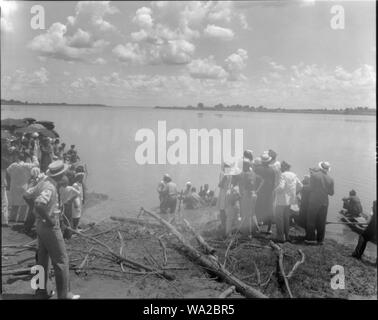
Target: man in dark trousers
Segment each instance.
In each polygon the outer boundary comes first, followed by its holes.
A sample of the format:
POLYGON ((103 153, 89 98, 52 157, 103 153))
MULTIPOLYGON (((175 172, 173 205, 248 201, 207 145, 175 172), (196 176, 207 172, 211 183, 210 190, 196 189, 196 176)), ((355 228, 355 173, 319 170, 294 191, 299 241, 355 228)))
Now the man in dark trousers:
POLYGON ((367 227, 364 231, 360 236, 358 242, 358 243, 352 255, 354 257, 358 259, 360 259, 363 254, 366 247, 368 241, 371 241, 376 240, 377 234, 377 224, 376 217, 377 219, 376 206, 376 199, 373 203, 372 211, 372 216, 367 227))
POLYGON ((59 160, 51 163, 46 172, 47 177, 33 188, 28 189, 24 195, 25 198, 34 199, 34 211, 36 215, 36 230, 38 238, 38 251, 37 264, 43 266, 45 274, 45 280, 44 287, 37 290, 36 295, 40 298, 49 298, 51 295, 51 288, 49 284, 49 260, 51 260, 54 270, 56 285, 58 299, 78 299, 80 296, 72 294, 69 290, 69 260, 59 222, 60 210, 59 202, 58 185, 68 167, 63 161, 59 160))
POLYGON ((328 174, 330 170, 330 164, 327 162, 320 162, 318 170, 312 172, 310 176, 310 192, 308 212, 306 226, 306 235, 305 242, 308 244, 313 244, 316 240, 319 245, 323 244, 324 239, 327 214, 329 202, 328 196, 332 196, 334 193, 334 181, 328 174))

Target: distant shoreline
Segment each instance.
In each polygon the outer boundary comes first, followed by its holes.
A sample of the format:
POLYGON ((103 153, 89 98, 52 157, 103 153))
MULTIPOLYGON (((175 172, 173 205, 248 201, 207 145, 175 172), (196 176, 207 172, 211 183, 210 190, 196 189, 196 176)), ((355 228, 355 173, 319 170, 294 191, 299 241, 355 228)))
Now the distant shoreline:
POLYGON ((60 103, 38 103, 24 102, 16 100, 9 100, 1 99, 1 105, 14 106, 47 106, 86 107, 122 108, 131 108, 154 109, 173 110, 203 112, 234 112, 257 113, 284 113, 307 114, 323 114, 346 115, 355 115, 376 116, 376 109, 370 108, 361 108, 363 107, 340 109, 297 109, 275 108, 258 107, 258 108, 237 105, 235 106, 229 106, 220 108, 216 106, 214 107, 203 107, 199 108, 190 106, 186 107, 170 106, 158 106, 152 107, 148 106, 144 107, 126 106, 112 106, 101 104, 82 104, 60 103))
POLYGON ((96 107, 111 107, 106 105, 100 104, 80 104, 60 103, 41 103, 35 102, 37 103, 31 102, 26 102, 15 100, 10 99, 12 100, 1 99, 1 105, 15 105, 34 106, 80 106, 78 107, 83 106, 89 107, 87 106, 96 107))
POLYGON ((255 109, 231 108, 225 108, 219 109, 211 107, 198 108, 194 107, 169 107, 155 106, 154 109, 183 110, 189 110, 199 112, 234 112, 257 113, 290 113, 313 114, 325 114, 348 115, 361 115, 376 116, 376 109, 361 109, 357 108, 351 109, 344 109, 340 110, 336 109, 335 110, 329 109, 288 109, 278 108, 274 109, 266 108, 261 109, 257 108, 255 109))

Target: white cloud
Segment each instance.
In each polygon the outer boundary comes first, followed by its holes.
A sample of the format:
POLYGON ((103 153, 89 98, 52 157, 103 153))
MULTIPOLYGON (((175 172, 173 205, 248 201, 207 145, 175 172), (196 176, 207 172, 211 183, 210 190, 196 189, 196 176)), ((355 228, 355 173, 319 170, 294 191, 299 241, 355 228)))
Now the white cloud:
POLYGON ((219 39, 228 41, 233 39, 234 37, 234 32, 230 29, 221 27, 214 25, 207 25, 207 26, 204 31, 205 36, 210 37, 217 38, 219 39))
POLYGON ((197 59, 192 61, 187 67, 188 67, 189 74, 194 78, 205 79, 217 79, 226 78, 228 74, 227 73, 223 68, 223 67, 216 65, 215 61, 213 56, 210 56, 209 58, 201 60, 202 59, 197 59))
POLYGON ((103 40, 98 40, 94 41, 91 37, 89 33, 80 29, 71 37, 66 37, 67 30, 66 26, 58 22, 56 22, 43 34, 37 36, 29 43, 28 47, 41 55, 57 59, 68 60, 84 60, 89 55, 101 51, 108 43, 103 40))
POLYGON ((375 98, 376 72, 373 66, 364 64, 352 71, 347 70, 341 66, 337 66, 333 69, 326 69, 315 64, 307 65, 300 63, 296 65, 292 65, 288 71, 284 73, 272 72, 262 78, 261 81, 270 87, 265 87, 266 94, 271 96, 275 95, 281 99, 281 103, 297 105, 309 105, 313 107, 322 107, 326 106, 333 107, 337 107, 369 105, 373 105, 375 98), (292 97, 295 97, 295 102, 292 97))
POLYGON ((218 1, 212 8, 210 12, 209 13, 209 19, 212 20, 218 21, 219 20, 229 22, 231 21, 232 13, 232 2, 230 1, 218 1))
POLYGON ((19 91, 26 88, 31 87, 39 87, 47 85, 49 78, 49 73, 47 69, 43 67, 38 69, 31 72, 24 69, 19 69, 15 70, 15 72, 8 76, 2 76, 2 88, 6 89, 6 91, 10 90, 11 91, 19 91))
POLYGON ((71 37, 69 38, 68 43, 69 46, 79 48, 84 48, 91 47, 91 35, 87 32, 79 28, 75 34, 71 37))
POLYGON ((87 25, 88 23, 96 27, 101 31, 116 30, 116 27, 108 21, 104 19, 107 16, 112 15, 120 11, 114 6, 110 6, 110 1, 79 1, 75 8, 75 15, 73 18, 72 16, 68 17, 68 22, 72 25, 78 25, 82 24, 87 25))
POLYGON ((104 65, 108 62, 104 59, 100 57, 96 59, 93 61, 93 64, 104 65))
POLYGON ((164 44, 156 46, 151 44, 146 44, 143 48, 137 43, 128 43, 125 45, 118 44, 112 51, 120 61, 124 62, 140 64, 187 64, 192 60, 192 56, 195 50, 195 45, 185 40, 180 39, 176 40, 167 40, 164 44))
POLYGON ((151 28, 153 25, 153 20, 151 14, 152 14, 152 10, 150 8, 146 7, 142 7, 137 10, 136 13, 135 17, 133 19, 134 22, 138 25, 143 28, 151 28))
POLYGON ((287 68, 282 65, 275 63, 277 62, 271 61, 270 60, 269 64, 273 70, 274 69, 276 71, 285 71, 286 69, 287 68))
POLYGON ((18 7, 18 3, 15 1, 0 1, 1 13, 0 21, 1 23, 1 31, 4 32, 11 32, 14 30, 14 26, 12 21, 14 18, 14 13, 17 11, 18 7))
POLYGON ((162 61, 168 64, 187 64, 192 60, 192 56, 195 50, 195 46, 191 43, 185 40, 179 39, 177 40, 169 40, 167 45, 163 46, 160 52, 160 56, 162 61))
POLYGON ((238 80, 245 79, 245 76, 241 73, 244 68, 245 68, 247 59, 248 59, 248 54, 246 50, 242 49, 238 49, 236 53, 231 54, 230 56, 225 59, 225 69, 229 72, 230 76, 230 80, 238 80))
POLYGON ((140 63, 144 63, 145 59, 145 54, 140 49, 138 44, 136 42, 135 44, 131 43, 127 43, 126 45, 122 45, 120 44, 115 47, 114 47, 112 51, 119 60, 123 62, 140 63))

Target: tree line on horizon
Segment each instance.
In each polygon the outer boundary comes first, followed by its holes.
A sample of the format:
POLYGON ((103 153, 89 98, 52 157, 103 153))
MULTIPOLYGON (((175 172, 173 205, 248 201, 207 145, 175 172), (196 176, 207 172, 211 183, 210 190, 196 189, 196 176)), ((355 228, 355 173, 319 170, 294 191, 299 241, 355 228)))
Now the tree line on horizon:
POLYGON ((350 114, 376 114, 376 108, 362 107, 361 106, 355 107, 341 108, 337 109, 319 108, 318 109, 310 108, 293 109, 281 107, 277 107, 275 108, 271 107, 269 108, 262 105, 256 107, 254 106, 237 104, 233 105, 226 105, 219 103, 213 106, 205 106, 203 102, 199 102, 196 106, 189 105, 185 107, 164 107, 156 106, 155 108, 181 109, 200 110, 206 110, 229 111, 233 111, 256 112, 306 112, 311 113, 319 112, 323 113, 350 114))

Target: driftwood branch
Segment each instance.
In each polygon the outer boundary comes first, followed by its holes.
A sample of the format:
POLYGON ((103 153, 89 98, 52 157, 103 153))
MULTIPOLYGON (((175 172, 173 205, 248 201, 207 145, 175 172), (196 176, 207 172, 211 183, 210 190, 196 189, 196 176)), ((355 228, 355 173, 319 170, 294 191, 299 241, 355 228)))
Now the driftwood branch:
POLYGON ((162 239, 160 238, 162 237, 158 237, 158 240, 163 250, 163 266, 166 266, 167 264, 167 250, 165 245, 162 239))
POLYGON ((305 262, 305 256, 302 250, 300 249, 297 251, 299 252, 301 256, 301 260, 298 260, 294 265, 292 269, 286 277, 289 279, 292 277, 295 271, 299 266, 305 262))
POLYGON ((185 218, 183 220, 186 226, 194 236, 199 244, 202 250, 205 254, 213 254, 217 251, 207 243, 200 234, 197 233, 194 229, 185 218))
POLYGON ((227 266, 226 265, 227 260, 229 251, 235 239, 236 238, 232 238, 226 250, 224 260, 223 267, 227 266))
POLYGON ((256 263, 255 262, 254 260, 253 263, 256 271, 257 283, 260 288, 261 285, 261 277, 260 272, 256 263))
MULTIPOLYGON (((120 242, 120 246, 119 255, 121 256, 125 256, 123 255, 124 241, 122 235, 118 230, 118 235, 120 242)), ((124 265, 123 267, 123 263, 121 260, 120 265, 121 269, 124 273, 125 272, 124 265)))
POLYGON ((235 290, 235 286, 232 286, 230 287, 221 293, 218 297, 219 298, 226 298, 232 294, 235 290))
POLYGON ((75 271, 75 272, 78 276, 82 271, 83 273, 83 270, 88 260, 89 256, 93 249, 93 246, 88 252, 79 266, 75 271))
POLYGON ((212 274, 223 280, 231 285, 235 286, 236 290, 241 294, 247 297, 252 298, 266 298, 268 297, 261 292, 253 288, 242 281, 235 276, 222 266, 215 257, 211 255, 207 256, 201 253, 196 249, 178 232, 176 228, 165 220, 155 213, 142 209, 143 211, 153 217, 168 229, 179 241, 182 245, 181 251, 191 259, 197 263, 206 270, 212 274))
POLYGON ((69 230, 74 233, 86 239, 96 243, 107 249, 110 254, 119 261, 123 261, 134 267, 144 270, 148 272, 153 272, 157 274, 159 274, 168 280, 173 280, 176 278, 171 274, 170 274, 165 271, 163 271, 155 270, 145 265, 127 258, 121 256, 112 250, 108 245, 97 239, 93 237, 86 235, 80 233, 73 229, 69 227, 68 228, 69 230))
POLYGON ((287 290, 290 297, 290 298, 294 298, 293 297, 289 284, 287 277, 284 270, 283 259, 283 251, 281 247, 273 242, 274 241, 270 241, 270 244, 272 248, 276 251, 278 258, 278 264, 280 272, 282 276, 287 290))

